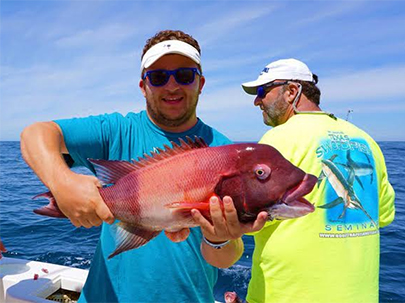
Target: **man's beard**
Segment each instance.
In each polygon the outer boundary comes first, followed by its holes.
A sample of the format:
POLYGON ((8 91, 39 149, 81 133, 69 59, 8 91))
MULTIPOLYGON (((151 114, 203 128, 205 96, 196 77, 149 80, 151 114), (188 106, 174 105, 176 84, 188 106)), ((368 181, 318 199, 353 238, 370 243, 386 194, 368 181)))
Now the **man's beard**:
POLYGON ((196 111, 196 109, 198 102, 198 97, 196 101, 182 116, 174 119, 172 119, 168 117, 158 110, 155 110, 148 100, 146 100, 147 106, 147 110, 153 121, 157 123, 158 124, 168 127, 177 127, 182 125, 189 121, 196 111))
POLYGON ((266 125, 274 127, 284 123, 283 119, 285 114, 288 109, 288 104, 282 99, 282 95, 280 92, 276 100, 270 106, 266 107, 265 107, 263 111, 265 112, 267 116, 264 122, 266 125))

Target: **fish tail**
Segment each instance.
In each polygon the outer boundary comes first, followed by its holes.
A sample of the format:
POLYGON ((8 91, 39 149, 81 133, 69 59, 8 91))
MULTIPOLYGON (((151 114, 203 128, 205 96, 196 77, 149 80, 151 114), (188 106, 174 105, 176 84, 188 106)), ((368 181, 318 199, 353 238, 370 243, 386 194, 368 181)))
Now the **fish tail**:
POLYGON ((45 198, 49 200, 49 204, 38 209, 35 209, 33 212, 37 214, 51 217, 60 218, 67 218, 62 212, 59 208, 54 197, 51 192, 47 192, 36 195, 32 198, 34 199, 41 198, 45 198))

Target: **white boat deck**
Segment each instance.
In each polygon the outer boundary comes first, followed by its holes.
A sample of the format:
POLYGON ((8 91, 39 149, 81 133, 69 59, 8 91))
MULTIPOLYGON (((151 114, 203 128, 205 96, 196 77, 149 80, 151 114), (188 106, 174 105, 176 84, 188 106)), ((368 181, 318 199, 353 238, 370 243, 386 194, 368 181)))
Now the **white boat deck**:
POLYGON ((9 303, 20 303, 27 302, 46 303, 55 302, 45 299, 50 295, 60 288, 67 290, 75 291, 80 293, 88 274, 87 270, 80 269, 48 263, 3 257, 0 261, 0 303, 6 302, 9 303))
POLYGON ((87 270, 80 269, 48 263, 12 258, 3 257, 0 261, 0 303, 25 303, 29 302, 40 303, 51 303, 56 302, 45 299, 60 288, 80 293, 86 280, 88 274, 87 270))

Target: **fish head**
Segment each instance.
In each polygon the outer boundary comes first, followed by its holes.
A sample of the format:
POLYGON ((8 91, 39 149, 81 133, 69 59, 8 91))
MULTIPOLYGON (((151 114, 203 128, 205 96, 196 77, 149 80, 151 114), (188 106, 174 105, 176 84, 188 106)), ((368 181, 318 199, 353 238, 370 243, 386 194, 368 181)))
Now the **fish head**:
POLYGON ((239 150, 238 164, 243 191, 243 199, 238 199, 235 205, 242 220, 249 221, 255 218, 260 211, 267 211, 269 220, 277 219, 281 220, 300 217, 312 212, 315 210, 315 206, 302 197, 311 192, 317 182, 317 178, 313 175, 307 174, 287 160, 274 147, 263 144, 248 144, 239 150))

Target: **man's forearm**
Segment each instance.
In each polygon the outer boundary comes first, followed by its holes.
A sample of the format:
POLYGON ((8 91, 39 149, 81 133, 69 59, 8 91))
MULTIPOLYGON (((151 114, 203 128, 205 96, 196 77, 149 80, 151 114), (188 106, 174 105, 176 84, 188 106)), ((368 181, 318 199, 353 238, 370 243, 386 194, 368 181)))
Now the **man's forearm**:
POLYGON ((39 122, 25 128, 21 135, 21 149, 22 155, 27 164, 30 166, 40 179, 48 188, 52 188, 54 180, 57 180, 60 175, 70 172, 70 170, 63 159, 62 152, 66 152, 66 148, 63 141, 62 133, 56 123, 52 122, 39 122))

